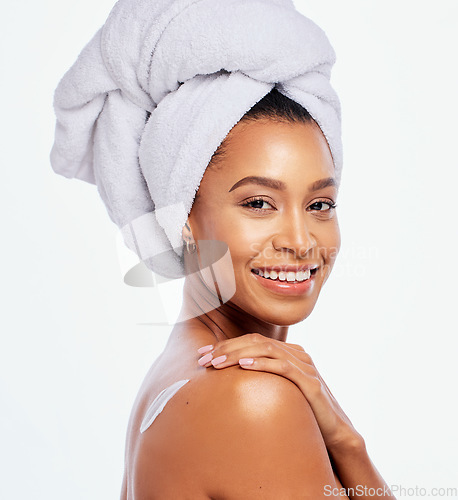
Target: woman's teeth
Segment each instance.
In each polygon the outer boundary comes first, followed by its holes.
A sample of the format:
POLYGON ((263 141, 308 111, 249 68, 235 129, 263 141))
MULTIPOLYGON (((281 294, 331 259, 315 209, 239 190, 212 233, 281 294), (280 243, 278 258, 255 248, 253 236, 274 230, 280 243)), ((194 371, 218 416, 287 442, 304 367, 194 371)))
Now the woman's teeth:
POLYGON ((311 272, 310 270, 294 272, 285 272, 281 271, 279 272, 273 271, 269 271, 258 269, 251 270, 256 274, 260 275, 261 277, 273 280, 281 281, 294 282, 294 281, 301 282, 306 280, 310 278, 311 272))

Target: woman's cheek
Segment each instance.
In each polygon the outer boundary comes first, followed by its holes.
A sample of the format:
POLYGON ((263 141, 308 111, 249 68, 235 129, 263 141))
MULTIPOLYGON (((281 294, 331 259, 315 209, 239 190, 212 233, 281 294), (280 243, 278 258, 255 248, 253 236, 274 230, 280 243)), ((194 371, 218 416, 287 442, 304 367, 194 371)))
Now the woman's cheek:
POLYGON ((340 250, 341 242, 340 228, 338 223, 337 216, 336 216, 334 220, 334 229, 331 237, 332 239, 331 245, 332 251, 331 257, 332 257, 334 262, 337 256, 337 255, 340 250))
MULTIPOLYGON (((269 239, 271 236, 271 230, 267 224, 263 224, 256 220, 247 220, 241 225, 238 237, 239 245, 237 249, 240 252, 240 256, 247 262, 253 259, 260 260, 262 264, 266 259, 265 251, 270 248, 269 245, 269 239)), ((234 230, 234 235, 236 234, 234 230)))
POLYGON ((328 227, 323 231, 320 240, 320 250, 322 254, 324 263, 324 275, 323 284, 328 278, 332 270, 339 251, 340 250, 341 242, 340 231, 337 219, 336 217, 328 227))

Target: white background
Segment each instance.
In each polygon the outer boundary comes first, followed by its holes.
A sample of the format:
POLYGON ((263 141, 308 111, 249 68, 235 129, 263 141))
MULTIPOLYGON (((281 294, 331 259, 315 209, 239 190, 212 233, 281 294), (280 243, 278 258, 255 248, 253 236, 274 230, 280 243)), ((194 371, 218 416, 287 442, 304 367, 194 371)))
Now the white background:
MULTIPOLYGON (((336 267, 311 318, 292 328, 289 341, 302 344, 311 354, 333 392, 367 442, 371 456, 388 483, 406 488, 457 487, 457 304, 457 209, 457 92, 458 3, 454 0, 423 1, 305 0, 295 4, 326 31, 338 55, 332 81, 342 100, 345 161, 338 208, 344 245, 336 267)), ((152 289, 126 287, 119 269, 115 239, 117 232, 93 186, 53 174, 48 158, 55 130, 51 96, 58 81, 105 19, 113 4, 109 0, 3 2, 0 19, 1 109, 2 296, 0 366, 0 498, 5 499, 111 499, 119 497, 123 466, 124 438, 129 412, 142 378, 165 344, 170 327, 148 327, 157 316, 152 289)))

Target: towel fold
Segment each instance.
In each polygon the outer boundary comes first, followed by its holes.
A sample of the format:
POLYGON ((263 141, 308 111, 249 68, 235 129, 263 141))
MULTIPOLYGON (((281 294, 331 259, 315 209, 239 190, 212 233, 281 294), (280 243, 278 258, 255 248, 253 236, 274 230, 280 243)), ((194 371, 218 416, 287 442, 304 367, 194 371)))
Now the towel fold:
POLYGON ((296 11, 291 0, 120 0, 114 7, 103 27, 98 31, 60 82, 55 92, 54 105, 57 121, 51 163, 55 173, 96 184, 110 216, 122 231, 125 242, 151 270, 170 278, 184 276, 181 232, 187 218, 204 172, 213 154, 231 129, 245 113, 274 87, 307 109, 324 133, 332 153, 338 181, 341 173, 342 161, 340 102, 329 81, 336 55, 324 32, 313 22, 296 11))

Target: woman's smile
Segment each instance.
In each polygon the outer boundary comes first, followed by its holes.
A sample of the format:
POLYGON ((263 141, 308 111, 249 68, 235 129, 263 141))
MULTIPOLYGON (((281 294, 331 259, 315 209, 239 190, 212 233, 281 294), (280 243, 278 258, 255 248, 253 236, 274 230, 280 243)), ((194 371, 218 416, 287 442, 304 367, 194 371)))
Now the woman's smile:
POLYGON ((318 267, 310 268, 305 268, 299 271, 287 270, 289 266, 281 266, 273 268, 252 269, 251 272, 257 282, 266 289, 275 293, 286 295, 300 295, 309 293, 313 290, 314 280, 318 267))

